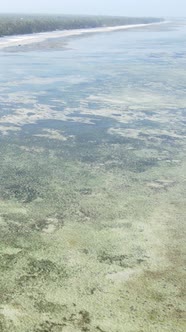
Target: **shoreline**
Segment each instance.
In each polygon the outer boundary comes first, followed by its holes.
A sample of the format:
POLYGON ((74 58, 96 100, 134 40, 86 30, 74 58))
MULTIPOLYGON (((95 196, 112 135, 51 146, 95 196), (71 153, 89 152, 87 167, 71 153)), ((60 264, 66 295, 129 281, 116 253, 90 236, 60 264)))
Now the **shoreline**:
POLYGON ((109 32, 121 30, 126 30, 130 29, 146 27, 159 25, 167 23, 169 23, 168 21, 165 21, 161 22, 152 23, 144 24, 137 24, 120 26, 108 27, 91 28, 87 29, 80 29, 64 30, 58 31, 44 32, 25 35, 8 36, 2 37, 0 39, 0 50, 4 49, 8 47, 21 46, 37 43, 40 43, 45 41, 49 39, 65 38, 69 37, 78 36, 85 34, 94 33, 109 32))

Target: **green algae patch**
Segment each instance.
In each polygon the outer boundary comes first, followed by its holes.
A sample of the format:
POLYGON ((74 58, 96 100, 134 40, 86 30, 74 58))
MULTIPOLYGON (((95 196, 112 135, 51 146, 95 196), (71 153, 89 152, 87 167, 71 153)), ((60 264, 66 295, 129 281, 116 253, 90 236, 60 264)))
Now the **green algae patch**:
MULTIPOLYGON (((168 164, 163 160, 158 162, 158 166, 150 166, 146 171, 138 172, 132 169, 118 167, 108 168, 106 164, 100 165, 96 162, 91 164, 79 160, 75 162, 60 155, 54 145, 47 157, 43 152, 38 155, 37 148, 32 148, 32 154, 16 145, 11 148, 7 145, 5 160, 1 164, 9 175, 8 184, 4 181, 0 205, 1 217, 0 221, 1 231, 0 263, 1 271, 0 285, 1 293, 0 319, 2 331, 106 331, 123 331, 123 326, 128 331, 154 331, 174 328, 178 331, 183 331, 182 317, 184 310, 184 298, 180 287, 182 278, 183 241, 182 232, 184 228, 184 190, 183 180, 185 169, 185 163, 181 152, 174 157, 180 159, 181 163, 168 164), (25 182, 27 187, 34 186, 38 195, 31 200, 25 200, 25 196, 15 195, 14 185, 25 182), (10 155, 14 168, 7 161, 10 155), (8 190, 4 196, 5 185, 8 190), (37 157, 37 168, 35 163, 37 157)), ((103 158, 107 158, 107 146, 103 145, 103 158)))

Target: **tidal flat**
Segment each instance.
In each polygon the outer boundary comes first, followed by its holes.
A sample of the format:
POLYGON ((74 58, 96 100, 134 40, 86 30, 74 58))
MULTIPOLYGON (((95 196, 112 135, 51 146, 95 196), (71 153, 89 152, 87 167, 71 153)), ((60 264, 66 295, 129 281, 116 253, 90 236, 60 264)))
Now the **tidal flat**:
POLYGON ((38 50, 0 52, 0 170, 0 332, 165 332, 185 332, 185 265, 186 165, 186 44, 185 37, 186 25, 184 21, 128 31, 118 31, 66 39, 67 48, 54 47, 38 50))

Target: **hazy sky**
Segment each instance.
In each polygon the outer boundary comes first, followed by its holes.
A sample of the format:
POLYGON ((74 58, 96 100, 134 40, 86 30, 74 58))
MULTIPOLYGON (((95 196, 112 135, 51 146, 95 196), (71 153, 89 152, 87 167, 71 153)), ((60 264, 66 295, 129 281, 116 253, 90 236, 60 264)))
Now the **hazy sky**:
POLYGON ((112 15, 135 16, 186 16, 186 0, 0 0, 0 13, 6 12, 19 13, 19 12, 26 13, 54 13, 77 14, 97 14, 112 15))

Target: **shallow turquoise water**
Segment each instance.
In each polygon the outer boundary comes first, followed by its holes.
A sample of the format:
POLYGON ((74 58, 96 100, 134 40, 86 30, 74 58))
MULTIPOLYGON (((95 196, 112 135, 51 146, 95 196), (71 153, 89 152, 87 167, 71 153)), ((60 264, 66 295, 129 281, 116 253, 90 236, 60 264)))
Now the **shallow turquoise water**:
MULTIPOLYGON (((67 47, 71 49, 53 51, 14 53, 0 53, 1 87, 5 87, 7 93, 16 92, 21 94, 21 91, 27 92, 36 97, 36 102, 48 103, 53 105, 53 107, 58 106, 53 99, 60 98, 70 107, 78 108, 81 100, 92 94, 97 94, 102 93, 112 95, 123 93, 127 93, 128 89, 135 91, 135 89, 148 89, 152 92, 162 94, 168 96, 173 94, 177 96, 181 95, 185 89, 185 76, 180 80, 179 72, 184 71, 186 63, 186 53, 185 26, 172 27, 171 29, 164 26, 156 31, 158 27, 109 33, 96 34, 93 36, 85 36, 77 38, 71 38, 67 47), (37 79, 43 79, 43 82, 37 83, 37 79), (49 78, 51 82, 45 82, 49 78)), ((91 108, 95 105, 89 105, 91 108)))

